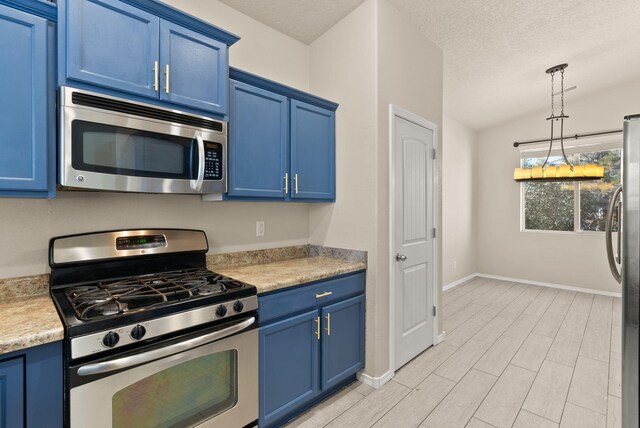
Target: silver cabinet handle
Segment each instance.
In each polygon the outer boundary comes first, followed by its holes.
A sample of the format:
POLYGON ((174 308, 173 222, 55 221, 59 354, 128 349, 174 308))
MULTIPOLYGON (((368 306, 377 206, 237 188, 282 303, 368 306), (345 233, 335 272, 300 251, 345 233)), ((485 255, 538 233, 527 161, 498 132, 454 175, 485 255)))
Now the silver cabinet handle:
POLYGON ((196 131, 195 137, 197 141, 198 145, 198 171, 196 180, 191 180, 191 186, 194 191, 199 192, 201 191, 204 179, 205 161, 205 153, 204 142, 200 131, 196 131))
POLYGON ((221 330, 191 339, 162 348, 118 359, 83 366, 78 369, 78 376, 86 376, 109 372, 156 360, 186 351, 229 336, 246 329, 255 322, 255 316, 244 321, 221 330))
POLYGON ((154 69, 153 67, 154 73, 154 89, 157 93, 159 89, 159 63, 158 61, 154 61, 154 69))
POLYGON ((284 190, 285 196, 288 194, 289 190, 289 175, 287 171, 284 176, 284 190))
POLYGON ((298 176, 297 172, 294 176, 294 190, 295 194, 298 194, 298 176))
POLYGON ((605 236, 607 255, 611 272, 617 282, 621 283, 621 274, 617 266, 620 259, 620 232, 622 225, 620 214, 621 213, 619 203, 616 202, 622 191, 622 186, 619 186, 614 192, 609 203, 609 205, 606 217, 605 230, 605 236), (613 219, 614 211, 618 211, 618 254, 614 256, 614 252, 612 239, 613 219))
POLYGON ((165 90, 167 94, 170 92, 170 65, 168 64, 166 64, 165 73, 166 75, 165 90))
POLYGON ((403 254, 399 254, 399 252, 396 256, 396 261, 401 261, 403 262, 407 260, 407 256, 403 254))

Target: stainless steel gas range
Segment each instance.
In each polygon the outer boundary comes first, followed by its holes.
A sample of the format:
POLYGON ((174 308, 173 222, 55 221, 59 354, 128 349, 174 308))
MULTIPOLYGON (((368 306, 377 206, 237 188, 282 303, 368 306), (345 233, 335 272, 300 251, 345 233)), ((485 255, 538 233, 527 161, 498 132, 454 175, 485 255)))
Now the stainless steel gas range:
POLYGON ((175 229, 146 229, 102 232, 53 238, 50 242, 51 294, 65 327, 65 425, 72 428, 131 427, 236 427, 255 426, 258 415, 258 370, 257 299, 255 287, 206 270, 207 237, 202 231, 175 229))

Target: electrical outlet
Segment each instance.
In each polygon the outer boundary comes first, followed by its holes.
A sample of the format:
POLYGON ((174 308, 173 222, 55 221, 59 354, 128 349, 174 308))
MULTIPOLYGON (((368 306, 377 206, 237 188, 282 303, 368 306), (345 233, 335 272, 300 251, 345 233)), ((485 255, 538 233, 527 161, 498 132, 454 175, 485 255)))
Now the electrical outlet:
POLYGON ((256 221, 256 235, 257 237, 261 237, 265 235, 265 222, 263 221, 256 221))
POLYGON ((457 269, 457 261, 455 261, 454 260, 453 265, 454 270, 457 269))

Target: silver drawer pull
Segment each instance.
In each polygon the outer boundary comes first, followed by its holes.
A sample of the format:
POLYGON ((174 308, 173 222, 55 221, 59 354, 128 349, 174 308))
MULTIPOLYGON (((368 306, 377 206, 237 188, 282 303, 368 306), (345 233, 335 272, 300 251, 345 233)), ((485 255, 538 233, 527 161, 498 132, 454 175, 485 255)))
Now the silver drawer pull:
POLYGON ((315 295, 316 298, 320 298, 328 296, 332 294, 332 292, 326 291, 327 292, 320 293, 315 295))

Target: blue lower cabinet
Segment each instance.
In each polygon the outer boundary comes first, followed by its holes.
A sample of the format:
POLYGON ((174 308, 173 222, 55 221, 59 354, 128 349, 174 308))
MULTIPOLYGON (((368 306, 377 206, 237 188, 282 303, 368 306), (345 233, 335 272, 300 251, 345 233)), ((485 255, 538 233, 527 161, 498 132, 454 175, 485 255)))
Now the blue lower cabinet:
POLYGON ((290 413, 310 400, 319 393, 319 382, 317 376, 319 365, 319 341, 317 337, 318 321, 318 311, 314 310, 276 323, 260 329, 259 337, 260 367, 260 418, 259 423, 261 427, 268 426, 290 413))
POLYGON ((323 390, 333 387, 351 376, 356 372, 364 367, 364 328, 365 300, 364 296, 359 296, 335 304, 324 307, 321 311, 324 326, 322 338, 322 379, 321 386, 323 390))
POLYGON ((0 360, 0 428, 20 427, 24 427, 24 359, 20 357, 17 357, 4 360, 0 360))
POLYGON ((261 428, 278 426, 306 408, 323 399, 353 379, 364 366, 365 301, 364 290, 365 274, 360 272, 304 285, 259 297, 261 316, 259 356, 260 366, 260 411, 259 420, 261 428), (277 305, 281 305, 284 310, 278 310, 277 305), (308 294, 313 300, 305 299, 308 294))
POLYGON ((15 428, 19 427, 34 428, 47 427, 58 428, 63 426, 63 378, 62 345, 61 341, 25 349, 0 356, 0 428, 15 428))

